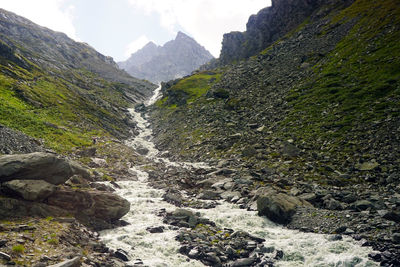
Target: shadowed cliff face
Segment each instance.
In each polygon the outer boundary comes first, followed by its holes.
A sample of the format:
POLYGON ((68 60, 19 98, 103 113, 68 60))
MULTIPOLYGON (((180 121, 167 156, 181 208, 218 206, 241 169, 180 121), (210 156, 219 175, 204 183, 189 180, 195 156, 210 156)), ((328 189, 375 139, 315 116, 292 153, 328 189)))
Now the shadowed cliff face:
POLYGON ((251 16, 246 26, 246 32, 233 32, 225 34, 223 38, 221 54, 220 59, 220 63, 225 64, 252 56, 256 54, 298 26, 311 15, 321 16, 325 13, 329 12, 329 8, 336 8, 342 5, 346 5, 350 4, 355 0, 304 0, 300 1, 290 0, 273 0, 271 7, 264 8, 255 15, 251 16), (325 5, 327 10, 320 10, 325 5), (317 9, 319 14, 313 14, 317 9))

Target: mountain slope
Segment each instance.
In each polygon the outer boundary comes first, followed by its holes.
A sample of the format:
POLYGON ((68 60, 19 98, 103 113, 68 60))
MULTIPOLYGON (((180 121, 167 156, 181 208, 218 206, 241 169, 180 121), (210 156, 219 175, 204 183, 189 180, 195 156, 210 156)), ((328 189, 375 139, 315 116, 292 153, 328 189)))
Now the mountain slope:
POLYGON ((49 146, 58 150, 68 150, 75 146, 89 144, 93 135, 123 137, 129 134, 128 119, 125 113, 125 109, 150 95, 155 85, 130 77, 126 72, 120 71, 112 58, 102 55, 86 44, 75 42, 62 33, 58 33, 37 25, 26 19, 0 8, 0 124, 19 130, 31 136, 44 139, 49 146))
POLYGON ((120 67, 124 69, 133 76, 145 79, 155 83, 159 83, 162 81, 167 81, 181 77, 189 74, 200 66, 214 58, 205 48, 201 46, 192 38, 179 31, 175 39, 168 42, 162 46, 158 46, 151 42, 131 56, 127 61, 118 63, 120 67))
MULTIPOLYGON (((159 147, 168 151, 177 158, 206 161, 239 170, 240 192, 254 198, 254 188, 274 187, 289 194, 304 195, 316 207, 330 210, 334 216, 336 209, 350 212, 357 218, 359 201, 366 201, 372 227, 368 229, 360 222, 357 234, 375 242, 376 248, 383 249, 382 243, 392 242, 391 233, 400 231, 394 222, 398 222, 400 217, 399 195, 400 181, 399 170, 400 146, 400 46, 400 3, 394 0, 377 1, 358 0, 350 5, 321 4, 308 17, 301 21, 289 32, 279 33, 282 37, 248 59, 166 84, 163 89, 164 97, 157 104, 151 114, 159 147), (201 81, 206 87, 190 82, 200 76, 208 76, 201 81), (381 222, 383 216, 387 221, 381 222)), ((320 225, 321 232, 336 232, 320 225)), ((301 214, 309 219, 309 213, 301 214)), ((297 4, 305 1, 290 1, 297 4)))
MULTIPOLYGON (((399 3, 389 0, 375 4, 374 8, 365 1, 359 0, 349 7, 342 9, 321 7, 294 31, 250 59, 218 69, 197 74, 187 78, 168 83, 163 88, 164 98, 157 103, 156 114, 169 121, 156 129, 165 127, 175 139, 162 142, 166 147, 168 142, 181 142, 194 149, 178 149, 183 155, 187 153, 191 158, 193 152, 201 158, 206 158, 206 151, 212 148, 213 155, 219 157, 240 156, 241 152, 247 145, 256 144, 262 147, 256 149, 267 157, 267 161, 274 161, 282 156, 280 149, 288 139, 302 150, 310 152, 310 160, 314 151, 332 156, 351 154, 350 160, 354 166, 363 161, 358 151, 369 151, 367 158, 382 157, 382 163, 391 165, 398 153, 399 136, 397 131, 399 118, 399 46, 397 42, 399 38, 399 3), (192 82, 198 75, 209 75, 206 81, 207 89, 188 101, 188 95, 195 95, 200 90, 199 83, 192 82), (198 131, 203 133, 201 137, 191 140, 191 131, 198 131), (392 150, 388 154, 380 153, 379 149, 387 148, 391 142, 392 150), (168 108, 171 115, 158 114, 157 110, 162 110, 168 108), (236 140, 227 136, 240 132, 242 137, 236 140), (217 145, 229 140, 230 145, 222 148, 217 145), (176 138, 177 132, 185 128, 180 135, 183 139, 176 138), (325 10, 325 16, 321 17, 321 10, 325 10), (200 145, 203 140, 209 147, 200 145), (375 147, 374 143, 385 142, 375 147), (262 130, 255 130, 264 125, 262 130), (271 144, 278 141, 279 145, 271 144), (183 84, 189 84, 185 89, 183 84), (276 156, 269 157, 271 153, 276 156)), ((398 171, 396 166, 392 166, 387 170, 394 173, 398 171)), ((353 172, 341 166, 336 170, 353 172)), ((335 177, 335 173, 328 174, 335 177)), ((249 160, 258 154, 254 154, 249 160)))

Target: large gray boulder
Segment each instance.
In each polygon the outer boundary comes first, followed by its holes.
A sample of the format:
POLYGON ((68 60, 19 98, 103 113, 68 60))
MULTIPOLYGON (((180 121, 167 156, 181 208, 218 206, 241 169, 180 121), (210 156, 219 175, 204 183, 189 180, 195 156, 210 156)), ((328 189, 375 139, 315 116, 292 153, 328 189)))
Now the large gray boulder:
POLYGON ((271 190, 262 195, 257 200, 257 205, 258 215, 265 216, 274 222, 282 224, 286 224, 290 222, 298 206, 308 206, 312 207, 312 205, 306 201, 299 198, 282 193, 278 193, 275 191, 271 190))
POLYGON ((56 190, 56 186, 42 180, 13 180, 4 183, 3 186, 8 191, 11 193, 21 197, 26 200, 33 201, 41 201, 45 199, 49 196, 56 190))
POLYGON ((69 212, 61 208, 48 205, 43 203, 27 201, 23 200, 5 197, 0 197, 0 218, 8 218, 18 216, 16 217, 28 216, 49 217, 47 216, 60 217, 64 217, 69 215, 69 212))
POLYGON ((91 177, 88 171, 75 162, 60 157, 54 154, 41 152, 36 152, 34 153, 25 154, 5 155, 0 157, 0 182, 4 182, 16 179, 23 180, 44 180, 54 185, 62 184, 69 179, 72 175, 79 174, 86 178, 91 177))
POLYGON ((114 194, 106 192, 86 190, 74 190, 66 188, 61 188, 48 197, 47 201, 49 205, 60 207, 72 213, 78 218, 84 218, 91 220, 90 218, 96 218, 108 222, 112 222, 119 219, 129 212, 130 208, 130 204, 126 199, 114 194))

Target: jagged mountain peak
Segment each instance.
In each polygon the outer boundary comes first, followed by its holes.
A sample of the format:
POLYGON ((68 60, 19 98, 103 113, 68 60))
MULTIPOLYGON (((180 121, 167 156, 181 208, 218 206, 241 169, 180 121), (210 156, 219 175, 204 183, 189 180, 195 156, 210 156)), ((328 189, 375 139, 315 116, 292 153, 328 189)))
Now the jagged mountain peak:
POLYGON ((192 38, 186 34, 180 31, 179 30, 176 36, 175 40, 182 40, 186 39, 195 40, 192 38))
POLYGON ((197 43, 194 39, 183 32, 179 31, 174 39, 166 43, 162 46, 159 46, 152 42, 150 42, 141 49, 131 55, 129 59, 123 62, 118 63, 119 66, 133 76, 148 80, 157 83, 164 81, 167 81, 187 75, 202 65, 214 58, 204 47, 197 43))
POLYGON ((152 41, 148 42, 141 50, 151 48, 156 48, 159 46, 152 41))

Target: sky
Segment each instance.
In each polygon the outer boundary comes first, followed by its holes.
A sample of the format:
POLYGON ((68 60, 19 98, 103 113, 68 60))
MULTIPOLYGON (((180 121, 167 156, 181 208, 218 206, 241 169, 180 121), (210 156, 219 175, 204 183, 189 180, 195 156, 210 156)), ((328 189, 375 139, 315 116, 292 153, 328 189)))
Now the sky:
POLYGON ((116 62, 125 60, 133 53, 151 41, 161 46, 168 41, 174 39, 178 31, 182 31, 190 36, 212 53, 215 57, 219 56, 223 34, 232 31, 244 31, 250 15, 255 14, 261 9, 270 5, 271 0, 0 0, 0 7, 25 17, 42 26, 65 33, 74 40, 87 43, 104 55, 112 56, 116 62))

